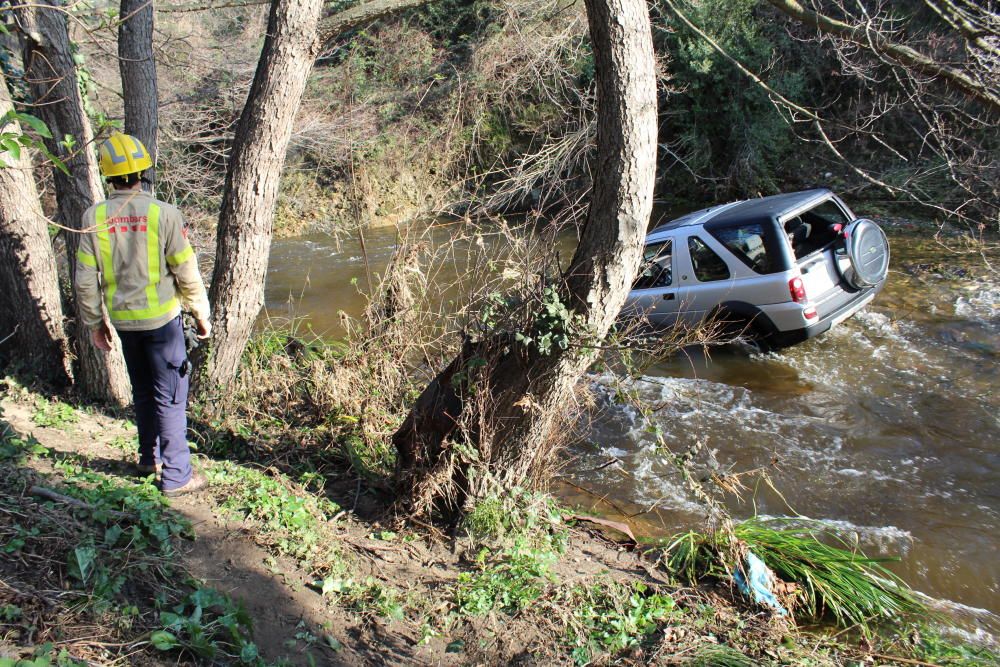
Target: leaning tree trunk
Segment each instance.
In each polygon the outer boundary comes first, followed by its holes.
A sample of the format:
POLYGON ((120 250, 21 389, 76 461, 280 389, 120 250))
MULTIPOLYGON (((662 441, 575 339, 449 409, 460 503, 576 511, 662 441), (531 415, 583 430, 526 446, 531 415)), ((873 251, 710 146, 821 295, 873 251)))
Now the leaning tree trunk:
POLYGON ((236 127, 218 226, 216 260, 210 292, 214 333, 211 348, 200 350, 195 360, 201 371, 195 375, 199 392, 223 386, 235 377, 240 359, 263 303, 264 286, 279 179, 293 123, 310 70, 324 40, 332 39, 353 26, 423 4, 429 0, 369 0, 319 21, 322 3, 315 0, 272 0, 267 35, 248 99, 236 127))
MULTIPOLYGON (((69 174, 53 168, 59 223, 71 230, 81 230, 83 213, 88 207, 104 198, 93 142, 93 133, 78 84, 76 65, 73 58, 64 9, 50 0, 41 0, 33 5, 22 5, 14 11, 24 39, 25 78, 35 105, 32 109, 48 126, 55 138, 46 142, 48 150, 65 161, 69 174), (72 150, 57 141, 67 135, 74 139, 72 150)), ((103 402, 125 407, 131 400, 130 385, 119 344, 115 344, 111 352, 106 354, 94 347, 77 307, 76 311, 75 346, 78 362, 76 378, 82 394, 103 402)), ((81 231, 64 231, 71 284, 75 285, 75 259, 81 231)), ((71 299, 76 304, 75 294, 71 299)))
POLYGON ((399 485, 403 503, 412 513, 425 514, 436 509, 453 518, 467 508, 470 501, 485 494, 530 485, 546 466, 554 447, 553 429, 571 399, 575 387, 620 310, 638 268, 644 236, 652 206, 656 143, 656 91, 652 42, 646 3, 641 0, 586 0, 596 70, 598 122, 595 180, 587 221, 573 260, 556 285, 560 300, 573 314, 561 320, 543 316, 540 302, 526 320, 527 336, 536 340, 546 333, 573 338, 566 347, 532 345, 510 332, 467 341, 457 358, 426 388, 393 438, 399 457, 399 485))
POLYGON ((152 46, 154 15, 153 1, 149 0, 121 0, 119 13, 120 21, 118 36, 118 54, 123 93, 125 132, 139 138, 148 150, 154 166, 146 174, 151 182, 142 186, 152 192, 155 181, 155 168, 157 156, 158 110, 158 99, 156 69, 152 46))
MULTIPOLYGON (((58 385, 68 384, 71 379, 69 347, 64 331, 56 264, 32 173, 31 159, 26 150, 16 157, 8 151, 0 153, 3 164, 0 168, 0 358, 25 362, 43 378, 58 385)), ((4 78, 0 74, 0 117, 13 109, 4 78)), ((0 132, 19 135, 21 130, 17 122, 12 122, 0 128, 0 132)))
POLYGON ((265 278, 272 234, 273 215, 278 193, 279 180, 294 121, 305 85, 320 46, 317 27, 322 7, 322 0, 274 0, 271 6, 266 37, 251 89, 237 125, 225 183, 217 233, 217 250, 210 295, 213 317, 213 341, 198 379, 201 392, 225 385, 235 377, 239 360, 263 303, 265 278))

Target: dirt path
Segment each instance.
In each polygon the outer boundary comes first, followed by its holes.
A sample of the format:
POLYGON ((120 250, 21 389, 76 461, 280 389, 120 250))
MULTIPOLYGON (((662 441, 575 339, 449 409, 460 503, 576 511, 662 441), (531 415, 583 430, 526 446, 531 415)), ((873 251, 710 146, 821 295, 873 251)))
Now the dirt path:
MULTIPOLYGON (((551 637, 533 621, 520 618, 485 618, 462 622, 453 634, 418 626, 411 618, 387 618, 356 602, 346 609, 316 591, 316 573, 303 569, 301 562, 270 550, 257 525, 222 509, 218 489, 212 488, 170 501, 172 508, 190 521, 196 537, 178 544, 183 568, 198 580, 241 601, 253 620, 253 638, 268 661, 285 660, 287 664, 361 665, 370 664, 497 664, 517 655, 521 662, 538 663, 540 655, 551 655, 551 637)), ((407 606, 425 610, 428 615, 447 613, 449 592, 462 572, 476 571, 475 557, 463 544, 432 541, 416 534, 391 541, 372 539, 381 525, 342 511, 334 527, 351 574, 358 581, 374 581, 383 590, 396 591, 407 606)), ((100 414, 76 411, 70 423, 38 425, 38 403, 8 397, 0 402, 3 420, 21 437, 32 437, 55 454, 82 456, 88 468, 111 475, 129 476, 134 455, 134 430, 129 423, 100 414)), ((564 557, 553 566, 551 576, 570 586, 583 585, 601 576, 658 583, 654 572, 631 552, 571 530, 564 557)), ((57 483, 59 474, 45 459, 30 464, 57 483)), ((199 457, 196 465, 205 468, 216 464, 199 457)))

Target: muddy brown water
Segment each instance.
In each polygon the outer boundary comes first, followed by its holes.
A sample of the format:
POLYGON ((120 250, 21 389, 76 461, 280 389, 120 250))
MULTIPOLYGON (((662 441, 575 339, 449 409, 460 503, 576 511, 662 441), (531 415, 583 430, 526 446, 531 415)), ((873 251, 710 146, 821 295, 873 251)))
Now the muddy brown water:
MULTIPOLYGON (((1000 398, 997 393, 1000 346, 1000 283, 995 278, 949 279, 940 273, 977 265, 974 257, 962 258, 898 232, 892 234, 892 265, 888 285, 871 306, 821 337, 780 352, 754 356, 724 351, 687 353, 657 365, 631 384, 640 395, 663 404, 653 419, 666 431, 668 444, 675 452, 702 441, 722 469, 737 471, 766 466, 781 496, 761 486, 730 505, 738 517, 803 515, 827 523, 861 545, 869 555, 899 556, 890 569, 964 621, 971 632, 988 641, 1000 630, 1000 559, 996 554, 1000 541, 1000 398)), ((645 512, 629 520, 638 530, 653 538, 700 525, 704 516, 635 413, 611 400, 615 379, 596 372, 590 377, 600 401, 588 441, 574 447, 565 473, 571 484, 562 485, 564 499, 615 517, 645 512)), ((358 316, 365 305, 358 289, 366 284, 365 253, 372 271, 383 269, 398 241, 395 228, 366 231, 364 253, 358 240, 317 235, 275 242, 271 257, 266 295, 267 312, 273 317, 307 315, 315 332, 333 337, 341 334, 338 311, 358 316)), ((451 232, 444 226, 431 237, 443 241, 451 232)), ((487 247, 469 245, 469 252, 489 252, 487 247)), ((559 241, 571 254, 572 237, 559 241)), ((467 270, 458 260, 454 272, 467 270)))

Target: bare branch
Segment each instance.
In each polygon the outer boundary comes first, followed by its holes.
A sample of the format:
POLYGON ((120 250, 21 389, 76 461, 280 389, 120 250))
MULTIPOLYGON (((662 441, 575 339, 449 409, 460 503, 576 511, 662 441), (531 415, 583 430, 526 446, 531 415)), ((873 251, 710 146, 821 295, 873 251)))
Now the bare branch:
POLYGON ((880 30, 869 30, 867 26, 855 26, 807 9, 795 0, 767 0, 770 4, 786 14, 825 33, 833 35, 849 41, 863 48, 868 48, 904 66, 910 67, 923 74, 936 78, 949 87, 973 97, 995 111, 1000 111, 1000 97, 993 86, 980 83, 959 70, 941 63, 907 46, 888 40, 880 30))

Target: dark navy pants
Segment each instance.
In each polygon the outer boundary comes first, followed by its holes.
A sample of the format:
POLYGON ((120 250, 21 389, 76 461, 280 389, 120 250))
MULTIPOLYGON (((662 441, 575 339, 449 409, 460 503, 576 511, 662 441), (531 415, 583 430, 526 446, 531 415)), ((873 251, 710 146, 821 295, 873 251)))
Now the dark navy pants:
POLYGON ((118 331, 132 387, 139 441, 140 465, 162 464, 161 479, 163 490, 170 490, 186 484, 192 476, 189 447, 186 438, 187 422, 186 417, 189 377, 181 375, 181 369, 186 359, 185 342, 181 317, 179 316, 162 327, 148 331, 118 331))

